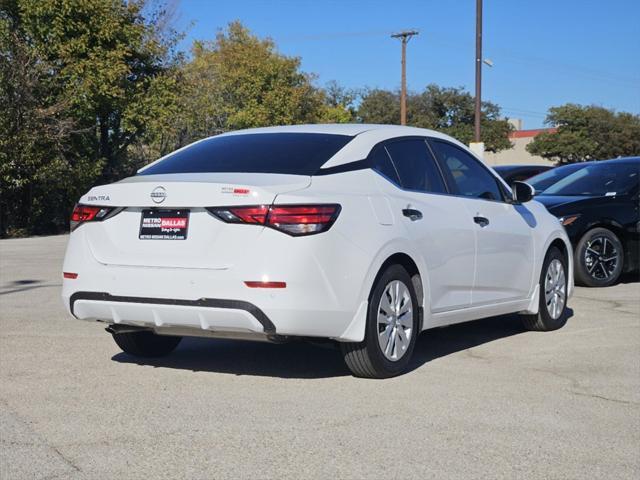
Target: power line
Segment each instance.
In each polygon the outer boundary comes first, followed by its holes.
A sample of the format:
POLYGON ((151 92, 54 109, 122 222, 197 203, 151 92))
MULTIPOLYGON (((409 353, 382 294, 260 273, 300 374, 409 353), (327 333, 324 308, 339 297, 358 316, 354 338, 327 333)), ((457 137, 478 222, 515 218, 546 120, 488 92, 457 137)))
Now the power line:
MULTIPOLYGON (((640 87, 640 78, 636 78, 617 75, 613 75, 609 72, 580 65, 571 64, 537 56, 526 56, 517 51, 501 48, 491 48, 493 60, 497 58, 502 61, 538 66, 553 67, 552 73, 562 70, 568 73, 574 72, 583 77, 601 81, 614 81, 623 83, 630 87, 636 88, 640 87)), ((279 37, 278 42, 301 41, 319 41, 353 37, 372 37, 377 36, 381 37, 392 34, 392 30, 373 30, 371 31, 343 32, 331 32, 306 35, 298 35, 279 37)), ((443 40, 439 36, 432 33, 429 39, 432 44, 459 49, 463 42, 443 40)))
POLYGON ((296 35, 280 37, 278 39, 279 42, 297 41, 317 41, 328 40, 352 37, 368 37, 377 36, 382 37, 393 34, 393 30, 375 30, 373 31, 347 32, 332 32, 304 35, 296 35))

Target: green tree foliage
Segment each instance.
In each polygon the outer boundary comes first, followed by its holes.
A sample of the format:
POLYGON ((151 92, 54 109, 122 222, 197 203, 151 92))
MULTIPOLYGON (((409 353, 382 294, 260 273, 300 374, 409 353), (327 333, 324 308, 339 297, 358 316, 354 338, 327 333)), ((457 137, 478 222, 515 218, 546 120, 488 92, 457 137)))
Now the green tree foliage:
MULTIPOLYGON (((368 91, 364 94, 358 109, 357 114, 360 120, 365 123, 380 124, 399 124, 400 120, 400 97, 399 93, 380 89, 376 89, 368 91)), ((408 116, 409 124, 413 126, 412 118, 408 116)), ((409 96, 407 104, 410 104, 409 96)))
POLYGON ((640 116, 622 112, 618 113, 601 107, 568 104, 550 109, 546 119, 546 123, 557 128, 557 132, 547 132, 539 134, 526 148, 531 153, 561 163, 567 163, 615 158, 621 156, 631 156, 640 155, 640 116))
POLYGON ((144 134, 146 122, 167 102, 165 97, 148 93, 166 91, 170 77, 164 74, 171 68, 171 37, 160 36, 152 16, 145 18, 142 1, 104 0, 4 0, 0 12, 0 137, 3 149, 0 154, 2 233, 21 231, 44 234, 65 223, 74 199, 94 182, 109 182, 132 171, 127 148, 144 134))
POLYGON ((164 118, 157 117, 149 133, 152 147, 146 149, 146 161, 198 139, 230 130, 266 126, 311 123, 346 122, 352 119, 351 107, 353 100, 350 93, 335 84, 329 84, 327 91, 314 87, 314 77, 301 71, 299 58, 279 54, 272 39, 259 39, 239 22, 234 22, 218 33, 212 42, 194 42, 191 58, 173 79, 180 93, 174 109, 168 110, 164 118))
MULTIPOLYGON (((407 124, 413 126, 433 129, 449 134, 464 143, 473 142, 474 130, 474 98, 462 88, 446 88, 431 84, 422 93, 408 93, 407 98, 407 124)), ((363 122, 370 123, 399 124, 400 114, 400 106, 399 93, 385 90, 372 90, 365 94, 358 110, 358 115, 363 122)), ((486 150, 494 152, 512 147, 508 137, 511 127, 507 121, 500 118, 500 108, 491 102, 482 102, 482 137, 486 150)))
MULTIPOLYGON (((399 118, 399 99, 395 92, 369 91, 359 106, 360 92, 343 88, 334 81, 319 89, 312 74, 302 71, 300 59, 280 54, 272 40, 258 38, 238 22, 231 23, 210 41, 196 42, 188 59, 175 49, 179 35, 172 29, 162 0, 105 0, 0 0, 0 235, 56 233, 66 226, 73 203, 94 184, 110 182, 134 173, 137 168, 197 139, 234 129, 287 124, 362 121, 395 124, 399 118)), ((467 142, 472 136, 473 99, 461 89, 443 89, 429 85, 423 93, 410 95, 409 114, 411 124, 444 130, 467 142)), ((483 114, 485 141, 491 151, 508 147, 506 122, 498 120, 499 108, 486 102, 483 114)))

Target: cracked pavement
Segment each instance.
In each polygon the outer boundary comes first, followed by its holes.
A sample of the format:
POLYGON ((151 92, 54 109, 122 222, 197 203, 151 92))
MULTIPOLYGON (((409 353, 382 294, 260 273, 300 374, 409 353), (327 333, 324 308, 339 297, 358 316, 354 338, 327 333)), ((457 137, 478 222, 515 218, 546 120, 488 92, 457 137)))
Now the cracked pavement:
POLYGON ((188 338, 170 357, 146 361, 123 355, 101 325, 72 320, 64 311, 59 295, 65 236, 0 241, 0 479, 263 478, 516 478, 638 478, 640 474, 640 283, 625 283, 606 289, 578 289, 569 304, 574 314, 562 331, 547 333, 524 332, 515 316, 498 317, 425 332, 420 336, 410 373, 384 382, 351 378, 336 349, 306 344, 277 345, 188 338))

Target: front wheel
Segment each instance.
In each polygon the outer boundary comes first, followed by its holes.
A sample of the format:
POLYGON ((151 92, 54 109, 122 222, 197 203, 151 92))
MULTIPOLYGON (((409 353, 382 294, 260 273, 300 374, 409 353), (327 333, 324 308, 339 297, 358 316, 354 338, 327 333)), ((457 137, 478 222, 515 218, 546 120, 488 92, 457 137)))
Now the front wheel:
POLYGON ((544 261, 539 282, 539 310, 537 314, 526 315, 522 315, 522 320, 524 325, 528 330, 541 331, 549 331, 558 329, 565 325, 567 320, 566 307, 568 287, 567 274, 567 267, 565 257, 558 248, 552 247, 548 251, 544 261))
POLYGON ((594 228, 583 235, 576 247, 574 255, 575 260, 576 280, 581 285, 591 287, 605 287, 614 284, 619 278, 623 269, 623 247, 618 237, 610 230, 603 228, 594 228))
POLYGON ((166 355, 172 352, 180 342, 183 337, 171 336, 161 336, 149 331, 138 331, 134 332, 113 333, 112 335, 116 343, 124 352, 134 356, 147 357, 158 357, 166 355))
POLYGON ((419 306, 411 278, 405 269, 399 265, 391 265, 382 274, 374 286, 369 301, 364 341, 356 343, 339 343, 347 366, 355 376, 369 378, 386 378, 398 375, 405 370, 411 358, 418 334, 419 306))

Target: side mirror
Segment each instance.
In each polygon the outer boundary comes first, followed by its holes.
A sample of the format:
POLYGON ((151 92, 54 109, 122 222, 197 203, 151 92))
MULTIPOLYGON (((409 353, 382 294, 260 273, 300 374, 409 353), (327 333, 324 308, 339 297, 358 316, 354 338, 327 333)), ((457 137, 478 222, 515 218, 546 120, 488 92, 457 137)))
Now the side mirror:
POLYGON ((512 190, 514 195, 514 200, 518 203, 525 203, 533 199, 535 192, 534 188, 530 185, 524 182, 518 181, 513 182, 512 190))

